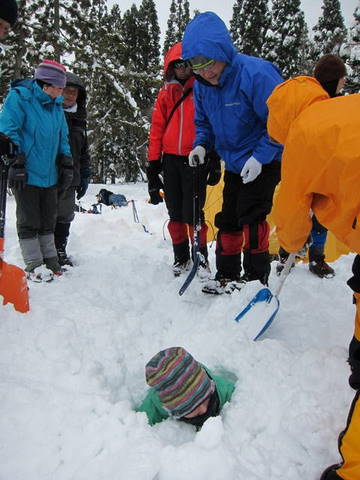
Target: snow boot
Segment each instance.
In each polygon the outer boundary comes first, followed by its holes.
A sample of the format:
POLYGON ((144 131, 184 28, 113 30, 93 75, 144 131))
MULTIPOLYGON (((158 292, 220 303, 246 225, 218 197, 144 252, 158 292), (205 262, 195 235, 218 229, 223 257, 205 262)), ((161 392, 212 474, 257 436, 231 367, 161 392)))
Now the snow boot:
POLYGON ((191 266, 191 261, 190 259, 183 262, 174 262, 172 269, 173 271, 174 276, 177 277, 186 272, 190 270, 191 266))
MULTIPOLYGON (((200 261, 199 266, 197 272, 197 277, 199 278, 200 282, 204 282, 208 280, 211 274, 211 272, 208 260, 208 254, 207 245, 203 245, 205 246, 200 247, 200 261)), ((194 250, 192 246, 192 257, 194 261, 194 250)))
POLYGON ((311 261, 309 264, 309 269, 312 273, 320 278, 332 278, 336 275, 334 269, 327 264, 324 259, 320 259, 316 261, 311 261))
POLYGON ((57 249, 58 261, 61 267, 62 266, 69 266, 73 267, 74 264, 73 263, 72 259, 68 257, 66 250, 61 249, 57 249))
POLYGON ((204 286, 202 289, 203 293, 215 295, 220 295, 225 293, 228 294, 232 294, 236 290, 240 291, 242 287, 243 287, 245 283, 240 277, 233 279, 226 278, 216 275, 214 279, 210 279, 204 286))
MULTIPOLYGON (((278 263, 276 266, 276 275, 278 275, 279 276, 283 270, 286 262, 289 255, 285 250, 281 249, 279 250, 278 263)), ((295 267, 295 262, 293 262, 291 266, 290 271, 295 267)))
POLYGON ((73 266, 73 262, 68 256, 66 252, 66 248, 69 234, 70 227, 70 223, 59 223, 59 221, 56 225, 55 232, 54 232, 56 251, 57 249, 58 261, 61 266, 69 265, 67 266, 73 266))
POLYGON ((44 265, 41 265, 29 271, 27 271, 27 275, 26 276, 27 280, 31 281, 35 283, 40 283, 44 282, 48 283, 52 281, 54 278, 54 273, 44 265))
POLYGON ((341 467, 341 464, 334 464, 325 469, 320 478, 320 480, 343 480, 338 474, 337 476, 336 470, 341 467))
POLYGON ((172 268, 174 276, 177 277, 183 273, 189 270, 191 265, 189 246, 188 240, 178 244, 173 244, 174 258, 174 263, 172 268))

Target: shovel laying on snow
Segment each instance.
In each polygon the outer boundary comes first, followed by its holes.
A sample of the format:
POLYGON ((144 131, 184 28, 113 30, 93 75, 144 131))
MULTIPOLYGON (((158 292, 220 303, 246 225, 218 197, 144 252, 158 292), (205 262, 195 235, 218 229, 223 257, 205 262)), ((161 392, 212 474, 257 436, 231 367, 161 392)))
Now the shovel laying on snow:
POLYGON ((258 292, 242 311, 236 316, 235 321, 239 322, 242 318, 258 304, 263 303, 266 308, 263 308, 262 311, 258 312, 258 316, 251 321, 252 325, 251 326, 253 340, 259 339, 272 323, 280 307, 280 302, 278 296, 295 260, 296 254, 290 254, 287 259, 283 269, 279 277, 278 283, 273 292, 268 288, 261 288, 258 292), (261 315, 266 316, 261 319, 261 315))
POLYGON ((4 156, 0 156, 0 294, 3 298, 3 304, 12 303, 17 311, 24 313, 29 312, 29 302, 27 282, 24 270, 14 265, 10 265, 4 261, 5 226, 6 204, 6 194, 7 180, 9 165, 8 159, 4 156))

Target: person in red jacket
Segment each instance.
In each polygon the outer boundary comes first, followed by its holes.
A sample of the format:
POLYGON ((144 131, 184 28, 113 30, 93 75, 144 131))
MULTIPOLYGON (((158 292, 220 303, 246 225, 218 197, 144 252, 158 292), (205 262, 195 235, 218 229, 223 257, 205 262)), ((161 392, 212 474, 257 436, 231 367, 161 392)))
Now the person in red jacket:
MULTIPOLYGON (((193 176, 192 169, 188 164, 187 157, 192 149, 195 136, 193 86, 195 79, 190 68, 182 58, 182 43, 178 42, 170 48, 164 59, 164 70, 165 82, 158 94, 153 110, 149 141, 147 174, 150 203, 156 205, 163 201, 159 189, 164 189, 166 205, 170 219, 168 227, 173 246, 174 256, 173 272, 176 277, 189 269, 191 264, 190 255, 189 240, 193 240, 194 215, 193 210, 193 176), (163 171, 163 184, 160 176, 163 171)), ((200 265, 199 276, 207 276, 209 269, 207 259, 208 255, 206 239, 207 235, 207 227, 204 220, 203 208, 206 196, 206 184, 215 185, 220 179, 221 173, 220 160, 214 152, 209 156, 206 166, 200 166, 200 190, 199 194, 201 211, 200 215, 202 224, 200 235, 200 250, 203 260, 200 265)))

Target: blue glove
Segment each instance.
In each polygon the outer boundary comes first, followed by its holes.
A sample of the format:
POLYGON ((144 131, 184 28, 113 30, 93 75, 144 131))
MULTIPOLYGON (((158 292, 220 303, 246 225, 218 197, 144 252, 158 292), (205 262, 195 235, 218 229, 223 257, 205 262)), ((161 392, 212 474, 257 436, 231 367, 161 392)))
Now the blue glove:
POLYGON ((77 194, 77 200, 80 200, 85 194, 87 190, 89 184, 91 173, 91 171, 89 167, 84 168, 80 169, 80 185, 76 188, 77 194))

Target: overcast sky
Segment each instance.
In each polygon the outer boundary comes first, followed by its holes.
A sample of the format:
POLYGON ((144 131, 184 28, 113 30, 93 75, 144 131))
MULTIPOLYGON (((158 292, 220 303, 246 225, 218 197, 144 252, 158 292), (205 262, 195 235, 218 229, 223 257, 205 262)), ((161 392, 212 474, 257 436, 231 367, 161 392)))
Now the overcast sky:
MULTIPOLYGON (((218 14, 225 22, 229 27, 229 22, 232 16, 234 0, 190 0, 190 12, 197 8, 201 11, 212 11, 218 14)), ((321 8, 323 4, 323 0, 301 0, 302 8, 304 12, 309 29, 316 24, 318 19, 322 12, 321 8)), ((157 9, 162 38, 164 37, 167 26, 167 19, 168 19, 171 0, 155 0, 157 9)), ((340 0, 340 2, 346 26, 349 26, 353 20, 353 13, 359 0, 340 0)), ((133 4, 139 6, 142 0, 107 0, 110 5, 118 3, 122 12, 126 11, 133 4)))

